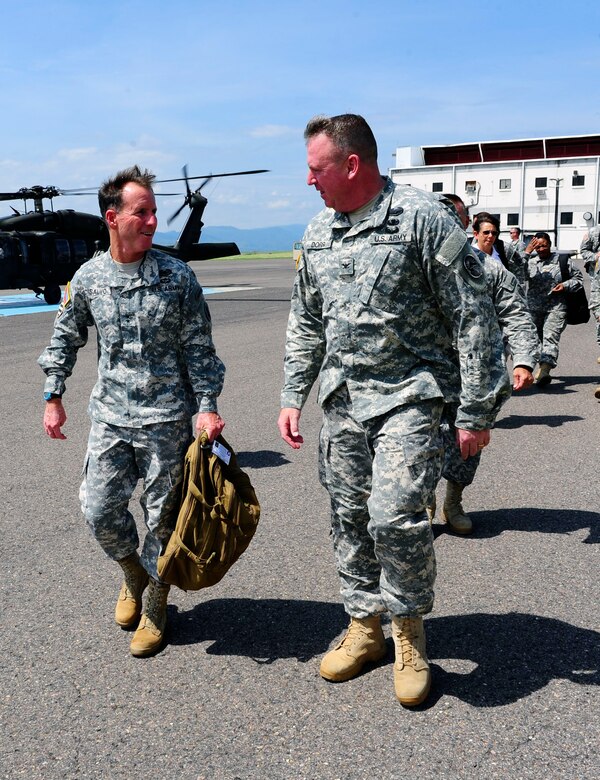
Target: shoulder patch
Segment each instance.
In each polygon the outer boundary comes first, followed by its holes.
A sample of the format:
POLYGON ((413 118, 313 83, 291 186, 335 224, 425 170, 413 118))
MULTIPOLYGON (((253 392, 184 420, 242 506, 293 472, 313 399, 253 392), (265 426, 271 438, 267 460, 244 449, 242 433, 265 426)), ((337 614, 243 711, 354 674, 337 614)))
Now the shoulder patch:
POLYGON ((61 303, 57 312, 56 319, 60 318, 65 311, 72 305, 71 286, 70 280, 66 285, 61 303))
POLYGON ((455 227, 443 243, 436 255, 436 260, 444 265, 452 265, 457 258, 462 254, 464 249, 467 244, 467 240, 466 235, 462 229, 455 227))

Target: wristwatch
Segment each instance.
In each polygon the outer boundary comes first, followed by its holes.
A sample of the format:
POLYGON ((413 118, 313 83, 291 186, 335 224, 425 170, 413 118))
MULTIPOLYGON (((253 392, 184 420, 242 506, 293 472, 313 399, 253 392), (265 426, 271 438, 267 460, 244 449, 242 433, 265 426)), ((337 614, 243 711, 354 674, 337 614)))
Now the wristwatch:
POLYGON ((63 396, 60 394, 48 392, 44 392, 44 399, 45 401, 49 401, 53 399, 59 399, 63 396))

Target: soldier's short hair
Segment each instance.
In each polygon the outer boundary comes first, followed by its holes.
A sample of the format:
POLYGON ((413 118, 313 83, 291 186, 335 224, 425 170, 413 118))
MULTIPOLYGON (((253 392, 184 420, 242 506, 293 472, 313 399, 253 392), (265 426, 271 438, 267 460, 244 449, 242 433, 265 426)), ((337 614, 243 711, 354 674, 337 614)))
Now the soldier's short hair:
POLYGON ((516 233, 520 236, 522 231, 521 230, 519 227, 511 226, 510 229, 510 231, 516 231, 516 233))
POLYGON ((98 198, 100 211, 103 218, 110 207, 118 212, 122 206, 122 191, 125 185, 129 183, 135 183, 147 189, 152 190, 152 186, 156 176, 147 169, 142 170, 137 164, 118 172, 103 183, 98 192, 98 198))
POLYGON ((376 164, 378 152, 376 140, 370 127, 362 116, 355 114, 343 114, 331 117, 320 115, 313 117, 308 123, 304 132, 304 138, 306 142, 320 134, 326 134, 343 155, 356 154, 363 162, 376 164))

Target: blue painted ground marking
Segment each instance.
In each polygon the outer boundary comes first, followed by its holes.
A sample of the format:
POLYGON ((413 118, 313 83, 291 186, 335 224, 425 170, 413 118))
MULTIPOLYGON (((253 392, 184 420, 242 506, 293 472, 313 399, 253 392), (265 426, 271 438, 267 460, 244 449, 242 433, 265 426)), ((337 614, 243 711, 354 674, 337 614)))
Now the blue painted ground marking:
MULTIPOLYGON (((27 294, 20 294, 0 296, 0 318, 10 316, 23 315, 47 312, 56 312, 60 304, 48 305, 42 297, 38 297, 32 292, 27 294)), ((208 287, 202 288, 205 296, 228 292, 232 292, 259 289, 258 287, 244 286, 237 287, 208 287)))

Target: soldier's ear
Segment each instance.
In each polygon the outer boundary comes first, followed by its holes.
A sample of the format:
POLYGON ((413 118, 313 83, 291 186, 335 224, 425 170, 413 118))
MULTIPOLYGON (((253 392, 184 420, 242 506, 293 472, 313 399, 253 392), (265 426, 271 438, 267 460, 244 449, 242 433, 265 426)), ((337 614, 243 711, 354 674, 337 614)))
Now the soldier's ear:
POLYGON ((114 208, 110 208, 106 210, 105 216, 105 220, 109 228, 116 229, 116 217, 118 212, 114 208))
POLYGON ((357 173, 359 168, 360 162, 360 158, 355 154, 350 154, 347 159, 346 163, 348 176, 349 178, 353 178, 357 173))

